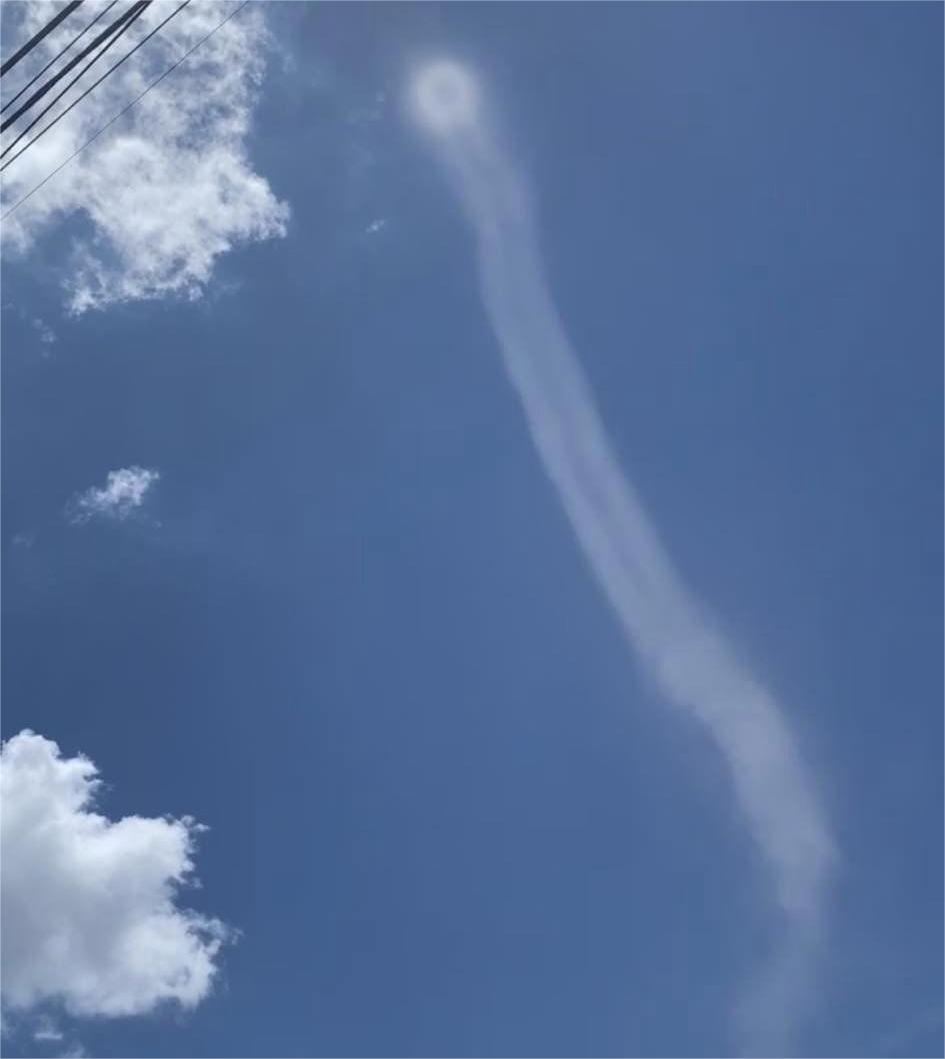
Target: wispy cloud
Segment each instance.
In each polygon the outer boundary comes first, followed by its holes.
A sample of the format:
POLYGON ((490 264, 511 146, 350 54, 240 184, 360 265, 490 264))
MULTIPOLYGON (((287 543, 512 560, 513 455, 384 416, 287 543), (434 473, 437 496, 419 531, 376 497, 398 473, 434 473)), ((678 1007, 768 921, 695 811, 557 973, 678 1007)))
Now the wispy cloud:
POLYGON ((683 584, 631 484, 624 478, 576 355, 569 342, 544 278, 532 205, 525 181, 485 122, 478 83, 463 66, 443 60, 423 67, 412 84, 411 104, 459 194, 477 239, 482 296, 511 380, 521 399, 533 440, 593 572, 616 613, 631 644, 668 701, 701 721, 728 762, 736 798, 770 875, 785 926, 783 942, 740 1006, 739 1024, 748 1054, 788 1053, 791 1032, 805 1005, 820 938, 825 886, 837 853, 786 717, 770 693, 749 673, 701 605, 683 584))
MULTIPOLYGON (((81 215, 92 227, 72 240, 70 259, 61 261, 69 308, 76 313, 122 301, 177 295, 198 298, 211 277, 216 258, 242 243, 284 235, 289 212, 248 160, 246 142, 264 70, 268 38, 263 4, 249 4, 100 138, 79 155, 3 223, 5 248, 25 254, 41 234, 68 218, 81 215)), ((186 8, 3 174, 0 201, 5 212, 225 17, 235 4, 203 0, 186 8)), ((9 5, 4 22, 5 40, 24 39, 49 18, 44 4, 9 5)), ((167 4, 152 4, 107 58, 116 61, 169 14, 167 4)), ((55 32, 11 76, 11 94, 40 67, 63 45, 55 32)), ((105 0, 88 0, 81 9, 85 19, 102 9, 105 0)), ((79 93, 80 84, 63 100, 63 106, 79 93)))
MULTIPOLYGON (((58 1003, 72 1016, 126 1016, 143 1014, 170 1000, 190 1009, 207 997, 217 973, 216 956, 231 932, 217 920, 177 906, 179 887, 192 879, 195 840, 200 828, 190 819, 128 817, 114 821, 93 811, 99 782, 94 764, 84 757, 63 758, 57 744, 26 729, 4 744, 0 753, 0 845, 0 911, 2 915, 2 997, 5 1010, 26 1014, 45 1003, 58 1003)), ((50 1021, 39 1025, 33 1039, 56 1043, 64 1036, 50 1021)))
POLYGON ((160 476, 157 470, 134 466, 109 472, 105 487, 91 487, 73 499, 67 507, 68 516, 73 523, 83 523, 97 517, 123 520, 143 505, 147 493, 160 476))
POLYGON ((32 1036, 35 1041, 56 1043, 61 1042, 64 1038, 64 1034, 48 1015, 43 1015, 38 1020, 32 1032, 32 1036))
POLYGON ((44 321, 37 316, 32 319, 32 325, 43 345, 51 345, 56 342, 57 337, 52 328, 44 321))

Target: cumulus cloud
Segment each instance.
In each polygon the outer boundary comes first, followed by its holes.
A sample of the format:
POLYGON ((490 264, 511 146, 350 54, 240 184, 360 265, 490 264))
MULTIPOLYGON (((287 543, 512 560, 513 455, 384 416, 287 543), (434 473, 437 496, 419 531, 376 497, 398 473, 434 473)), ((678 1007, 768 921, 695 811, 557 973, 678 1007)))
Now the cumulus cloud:
POLYGON ((147 492, 161 476, 157 470, 134 466, 109 472, 105 487, 92 487, 79 495, 72 501, 69 510, 71 521, 78 523, 86 522, 95 517, 102 517, 123 520, 143 504, 147 492))
MULTIPOLYGON (((9 251, 27 253, 41 233, 70 217, 81 216, 89 223, 73 242, 64 280, 69 308, 76 313, 117 302, 173 295, 199 298, 220 255, 242 243, 284 235, 289 212, 247 158, 246 142, 263 73, 268 40, 263 4, 249 4, 207 40, 181 65, 4 222, 4 244, 9 251)), ((35 145, 3 172, 0 207, 6 212, 235 8, 234 3, 198 0, 187 7, 35 145)), ((86 0, 80 15, 72 16, 8 76, 10 95, 43 66, 83 23, 103 8, 105 0, 86 0)), ((101 65, 101 72, 128 51, 170 13, 168 4, 151 4, 133 27, 63 100, 55 113, 74 99, 101 65)), ((16 4, 4 20, 6 41, 25 39, 50 17, 45 4, 16 4)))
MULTIPOLYGON (((0 751, 0 841, 2 845, 0 907, 2 923, 2 998, 7 1011, 22 1012, 53 1001, 75 1016, 131 1016, 146 1013, 168 1001, 191 1009, 208 995, 217 972, 216 959, 230 932, 217 920, 177 906, 180 886, 192 879, 195 836, 200 829, 191 819, 127 817, 114 821, 93 811, 99 781, 94 763, 82 756, 63 758, 56 743, 26 729, 5 743, 0 751)), ((59 1033, 54 1023, 40 1023, 39 1033, 59 1033)))

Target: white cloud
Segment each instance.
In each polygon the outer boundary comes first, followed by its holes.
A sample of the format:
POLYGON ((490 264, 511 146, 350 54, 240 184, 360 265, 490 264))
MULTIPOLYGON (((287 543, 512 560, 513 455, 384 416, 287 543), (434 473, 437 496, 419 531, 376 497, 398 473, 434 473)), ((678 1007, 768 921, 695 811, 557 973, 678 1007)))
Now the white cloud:
POLYGON ((82 523, 96 516, 123 520, 143 504, 146 495, 153 483, 160 479, 160 473, 155 470, 134 466, 109 472, 105 487, 92 487, 76 497, 70 506, 70 516, 73 522, 82 523))
POLYGON ((51 345, 56 341, 57 337, 52 328, 39 317, 32 318, 32 324, 39 337, 40 341, 45 345, 51 345))
MULTIPOLYGON (((176 294, 198 298, 212 275, 215 259, 238 244, 284 235, 289 211, 247 160, 246 139, 263 74, 268 37, 262 4, 249 4, 3 223, 6 248, 25 254, 43 231, 73 215, 82 215, 92 227, 73 241, 65 283, 69 307, 76 313, 118 302, 176 294)), ((200 0, 187 7, 3 174, 0 200, 4 213, 234 9, 234 3, 200 0)), ((21 79, 8 87, 11 93, 38 70, 86 20, 103 8, 103 0, 90 0, 71 18, 16 69, 21 79)), ((102 73, 170 13, 169 4, 153 4, 113 49, 63 101, 59 109, 75 98, 100 65, 102 73)), ((6 18, 6 39, 24 39, 49 18, 44 4, 23 4, 21 22, 6 18)))
POLYGON ((146 1013, 165 1001, 192 1008, 208 995, 215 977, 217 952, 230 933, 219 921, 177 906, 178 888, 192 878, 195 834, 201 829, 190 819, 127 817, 115 822, 91 810, 99 784, 96 767, 86 757, 63 758, 56 743, 26 729, 3 745, 0 755, 0 810, 2 951, 2 997, 6 1010, 23 1011, 48 1002, 58 1002, 73 1016, 128 1016, 146 1013))

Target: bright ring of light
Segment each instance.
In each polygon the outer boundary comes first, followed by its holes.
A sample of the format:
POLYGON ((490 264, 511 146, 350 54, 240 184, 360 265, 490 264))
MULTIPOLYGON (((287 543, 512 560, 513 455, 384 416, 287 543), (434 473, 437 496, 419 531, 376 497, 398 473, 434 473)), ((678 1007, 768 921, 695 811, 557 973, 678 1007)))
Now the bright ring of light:
POLYGON ((463 66, 450 60, 438 60, 422 68, 414 78, 411 93, 414 111, 419 121, 432 132, 445 135, 471 125, 476 121, 479 95, 475 80, 463 66))

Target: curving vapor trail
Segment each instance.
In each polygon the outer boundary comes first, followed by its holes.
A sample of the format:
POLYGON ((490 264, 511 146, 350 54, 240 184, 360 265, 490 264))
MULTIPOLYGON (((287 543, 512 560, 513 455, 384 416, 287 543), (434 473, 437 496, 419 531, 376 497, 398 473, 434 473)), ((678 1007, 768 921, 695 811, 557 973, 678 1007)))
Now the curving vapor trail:
POLYGON ((836 852, 786 719, 769 693, 745 670, 703 609, 683 585, 633 489, 621 471, 575 353, 569 343, 544 278, 531 200, 526 184, 489 129, 474 78, 464 67, 447 60, 424 66, 413 78, 410 99, 414 115, 428 134, 470 220, 476 238, 482 294, 510 378, 522 402, 532 437, 596 578, 618 616, 630 642, 667 700, 702 721, 728 763, 737 801, 768 870, 781 912, 781 936, 771 961, 739 1004, 737 1019, 745 1048, 754 1054, 787 1051, 791 1031, 806 1002, 820 938, 825 889, 836 852))

